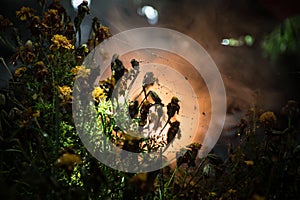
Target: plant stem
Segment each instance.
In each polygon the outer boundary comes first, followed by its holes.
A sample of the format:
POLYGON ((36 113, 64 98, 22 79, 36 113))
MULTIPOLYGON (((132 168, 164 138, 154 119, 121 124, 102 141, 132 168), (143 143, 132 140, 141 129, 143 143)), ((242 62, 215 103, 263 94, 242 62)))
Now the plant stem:
POLYGON ((13 85, 15 82, 13 76, 10 69, 9 68, 6 63, 4 59, 2 58, 4 57, 0 57, 0 60, 9 74, 11 77, 13 81, 13 85))

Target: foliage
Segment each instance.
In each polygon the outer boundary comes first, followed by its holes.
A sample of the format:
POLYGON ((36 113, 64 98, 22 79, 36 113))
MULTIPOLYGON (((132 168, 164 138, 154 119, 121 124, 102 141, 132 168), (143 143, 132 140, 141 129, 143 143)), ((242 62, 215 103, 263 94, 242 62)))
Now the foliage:
POLYGON ((265 38, 263 44, 263 48, 265 51, 266 55, 272 59, 272 60, 276 60, 281 56, 285 54, 295 54, 299 56, 298 51, 300 47, 300 43, 299 38, 300 34, 299 30, 300 24, 300 18, 298 15, 297 17, 289 18, 286 19, 268 35, 265 38))
POLYGON ((296 101, 290 101, 283 107, 281 112, 276 113, 270 111, 262 112, 255 107, 242 119, 236 135, 237 143, 235 147, 232 143, 229 146, 229 156, 224 160, 211 152, 206 158, 201 159, 195 168, 188 166, 177 168, 180 172, 179 176, 170 181, 173 186, 168 188, 170 192, 170 199, 178 199, 174 197, 200 199, 297 199, 299 196, 299 185, 300 179, 299 168, 299 135, 299 108, 296 101))
MULTIPOLYGON (((0 40, 16 51, 12 61, 16 68, 7 88, 0 93, 0 191, 1 199, 163 199, 298 199, 300 191, 299 107, 297 102, 289 101, 279 114, 269 111, 262 113, 255 107, 242 119, 236 134, 237 144, 229 144, 229 157, 224 159, 212 153, 201 159, 196 159, 200 144, 194 143, 186 147, 187 152, 179 157, 174 168, 169 166, 152 172, 135 174, 125 173, 109 168, 98 161, 84 148, 74 126, 72 109, 74 77, 84 80, 96 72, 83 66, 83 59, 95 46, 110 36, 109 29, 94 19, 92 37, 84 44, 76 44, 76 34, 80 34, 80 21, 90 11, 86 6, 83 12, 76 17, 76 28, 60 3, 56 0, 45 9, 45 1, 38 0, 44 12, 40 17, 34 10, 25 6, 15 13, 18 17, 31 32, 30 40, 23 42, 20 34, 10 21, 0 15, 0 40), (10 28, 16 39, 16 47, 5 36, 10 28)), ((99 128, 112 141, 123 149, 125 142, 127 150, 140 151, 156 150, 157 146, 151 146, 152 140, 137 141, 147 145, 137 146, 133 139, 117 129, 111 113, 115 105, 109 98, 111 85, 115 84, 117 76, 113 76, 96 86, 88 95, 95 101, 99 122, 99 128)), ((175 99, 169 104, 176 107, 173 114, 168 113, 169 121, 178 109, 175 99)), ((149 95, 157 103, 159 99, 153 90, 149 95)), ((137 63, 133 61, 133 71, 126 73, 137 72, 137 63)), ((141 122, 136 119, 137 127, 141 122)), ((134 76, 128 78, 134 81, 134 76)))

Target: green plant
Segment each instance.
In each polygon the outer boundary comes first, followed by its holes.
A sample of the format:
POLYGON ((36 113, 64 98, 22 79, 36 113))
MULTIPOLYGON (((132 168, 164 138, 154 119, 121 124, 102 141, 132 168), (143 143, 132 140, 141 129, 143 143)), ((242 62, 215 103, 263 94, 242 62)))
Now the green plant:
MULTIPOLYGON (((93 22, 96 26, 90 39, 84 44, 76 46, 75 28, 72 21, 58 1, 54 0, 48 10, 43 0, 39 0, 43 14, 38 16, 32 8, 22 7, 16 14, 30 32, 30 40, 23 42, 20 34, 10 21, 0 15, 0 40, 16 52, 12 62, 16 66, 8 85, 0 94, 0 191, 1 199, 168 199, 298 199, 300 191, 299 107, 297 101, 290 101, 283 107, 281 112, 261 112, 256 104, 242 120, 236 133, 237 145, 229 144, 229 156, 224 159, 212 152, 202 159, 197 159, 197 154, 202 145, 194 143, 186 147, 186 152, 177 159, 175 167, 167 166, 162 169, 151 172, 134 174, 121 172, 108 167, 101 163, 89 153, 81 142, 76 129, 84 130, 90 142, 99 143, 96 150, 104 150, 106 142, 111 141, 118 147, 135 152, 155 151, 167 145, 168 141, 157 142, 157 138, 140 139, 129 135, 139 126, 143 126, 139 112, 130 112, 131 107, 136 108, 135 103, 120 105, 111 99, 111 90, 116 88, 116 79, 127 77, 129 81, 129 90, 138 75, 138 63, 132 60, 133 70, 127 73, 120 71, 120 65, 114 65, 114 70, 122 75, 113 76, 101 82, 91 91, 85 94, 93 101, 84 108, 91 109, 84 112, 73 113, 71 103, 74 99, 73 94, 77 87, 73 87, 75 77, 83 83, 89 84, 88 78, 98 72, 83 66, 83 61, 89 52, 98 44, 110 36, 109 29, 97 23, 97 18, 93 22), (90 110, 95 111, 96 124, 82 123, 75 127, 72 115, 78 115, 84 119, 90 110), (118 129, 116 119, 128 121, 127 110, 134 116, 133 125, 126 127, 126 132, 118 129), (16 39, 16 45, 6 38, 8 31, 12 31, 16 39), (111 113, 119 106, 125 110, 117 116, 111 113)), ((161 103, 153 91, 149 95, 149 102, 161 103)), ((287 34, 292 34, 292 22, 287 23, 287 34)), ((142 95, 147 85, 141 85, 142 95)), ((9 72, 7 64, 1 59, 4 66, 9 72)), ((291 36, 284 36, 283 43, 291 36)), ((122 86, 119 91, 122 94, 122 86)))

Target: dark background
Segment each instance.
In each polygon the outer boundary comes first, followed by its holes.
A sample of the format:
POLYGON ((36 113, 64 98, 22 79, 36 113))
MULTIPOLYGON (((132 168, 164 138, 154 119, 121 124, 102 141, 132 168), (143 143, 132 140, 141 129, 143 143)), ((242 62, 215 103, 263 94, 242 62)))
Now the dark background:
MULTIPOLYGON (((287 17, 291 17, 298 14, 300 9, 299 1, 265 0, 184 0, 166 0, 162 1, 146 0, 130 0, 126 1, 116 0, 92 0, 90 7, 92 13, 86 17, 82 25, 83 35, 82 40, 85 41, 90 33, 90 27, 93 17, 98 17, 103 23, 111 28, 112 35, 133 28, 148 26, 154 26, 147 22, 145 17, 138 15, 137 9, 145 5, 152 5, 158 12, 158 21, 155 26, 170 28, 181 32, 191 37, 200 43, 207 51, 214 60, 222 75, 224 81, 227 94, 228 106, 228 114, 225 125, 223 136, 230 135, 239 121, 240 117, 244 115, 247 110, 252 104, 254 100, 254 95, 258 92, 260 96, 261 103, 265 109, 277 109, 289 99, 299 99, 298 88, 299 78, 299 72, 291 71, 289 66, 300 61, 294 61, 295 57, 287 61, 273 63, 263 56, 263 52, 261 44, 265 36, 268 34, 287 17), (253 46, 229 47, 220 45, 223 38, 237 38, 249 34, 255 38, 255 42, 253 46), (298 75, 291 77, 290 73, 298 73, 298 75)), ((0 5, 0 14, 11 19, 17 27, 22 23, 15 19, 15 11, 19 9, 23 6, 29 6, 39 10, 40 8, 34 0, 18 1, 20 0, 1 0, 0 5)), ((69 0, 60 0, 73 20, 76 14, 69 0)), ((0 54, 9 64, 12 51, 1 45, 0 48, 0 54)), ((26 33, 25 29, 21 29, 21 33, 24 38, 31 37, 26 33)), ((5 80, 5 72, 1 64, 1 78, 5 80)), ((47 1, 48 4, 52 1, 47 1)))

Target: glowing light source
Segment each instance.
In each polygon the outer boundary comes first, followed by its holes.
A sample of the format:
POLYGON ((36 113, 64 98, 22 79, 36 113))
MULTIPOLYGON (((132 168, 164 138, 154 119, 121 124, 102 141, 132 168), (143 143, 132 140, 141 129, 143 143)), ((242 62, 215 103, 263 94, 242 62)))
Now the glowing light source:
POLYGON ((254 37, 253 37, 250 35, 246 35, 244 38, 246 45, 251 46, 253 45, 255 40, 254 37))
MULTIPOLYGON (((74 9, 77 10, 78 6, 84 1, 82 0, 71 0, 71 3, 74 9)), ((88 2, 88 6, 90 6, 91 0, 87 0, 88 2)))
POLYGON ((148 6, 143 6, 143 7, 138 9, 138 14, 142 16, 146 16, 147 19, 150 24, 156 24, 158 20, 158 11, 151 6, 150 6, 146 5, 148 6))
POLYGON ((246 36, 242 36, 237 39, 233 38, 228 38, 222 39, 221 44, 221 45, 228 46, 237 47, 245 45, 250 46, 252 46, 254 44, 255 40, 253 36, 249 35, 244 35, 246 36))
POLYGON ((225 46, 229 45, 229 39, 223 39, 221 43, 221 44, 225 46))

